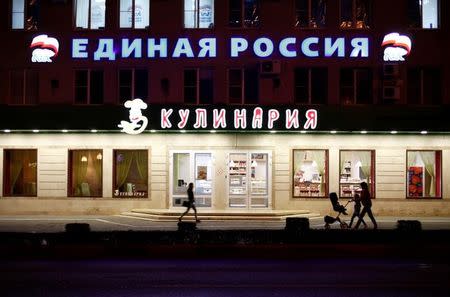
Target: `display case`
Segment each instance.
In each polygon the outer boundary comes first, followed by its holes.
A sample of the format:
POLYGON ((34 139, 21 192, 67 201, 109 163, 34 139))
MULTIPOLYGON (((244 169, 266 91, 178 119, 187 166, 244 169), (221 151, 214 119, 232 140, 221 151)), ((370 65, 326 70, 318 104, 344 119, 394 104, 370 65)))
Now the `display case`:
POLYGON ((293 197, 323 197, 327 196, 327 184, 328 178, 327 179, 328 150, 303 150, 297 149, 293 151, 293 197))
POLYGON ((374 173, 374 151, 363 151, 365 150, 357 151, 344 150, 340 152, 340 175, 339 179, 340 187, 339 196, 347 198, 353 198, 356 194, 360 194, 361 190, 361 183, 366 182, 373 197, 374 189, 373 179, 374 173))

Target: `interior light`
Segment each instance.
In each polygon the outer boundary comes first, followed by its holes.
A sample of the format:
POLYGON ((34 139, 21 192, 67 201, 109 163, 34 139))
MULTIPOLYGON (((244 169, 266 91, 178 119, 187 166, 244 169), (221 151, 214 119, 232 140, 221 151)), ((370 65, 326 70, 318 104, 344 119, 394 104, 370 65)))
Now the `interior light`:
POLYGON ((87 157, 86 156, 82 156, 81 158, 81 162, 87 162, 87 157))
POLYGON ((96 133, 99 132, 95 129, 92 129, 91 132, 92 133, 96 133))
POLYGON ((338 132, 335 130, 331 130, 330 133, 332 134, 336 134, 338 132))
POLYGON ((180 130, 180 133, 186 133, 186 130, 180 130))
POLYGON ((102 154, 100 153, 96 156, 97 160, 102 160, 102 154))
POLYGON ((11 133, 11 130, 9 129, 5 129, 4 132, 7 133, 11 133))
POLYGON ((218 131, 214 130, 210 130, 210 133, 216 133, 218 131))
POLYGON ((365 130, 363 130, 359 133, 364 134, 366 134, 369 133, 365 130))
POLYGON ((37 129, 32 130, 33 133, 39 133, 39 130, 37 129))
POLYGON ((153 129, 149 132, 154 133, 157 131, 153 129))
POLYGON ((420 132, 423 136, 424 135, 428 134, 428 132, 424 130, 420 132))
POLYGON ((398 132, 394 130, 389 133, 393 134, 397 134, 398 132))
POLYGON ((274 134, 278 132, 274 130, 272 130, 271 129, 270 133, 274 134))
POLYGON ((63 129, 62 131, 63 133, 67 133, 69 131, 67 129, 63 129))
POLYGON ((254 160, 252 160, 251 165, 251 167, 257 167, 257 162, 254 160))
POLYGON ((300 133, 302 134, 306 134, 308 132, 305 130, 301 130, 300 133))

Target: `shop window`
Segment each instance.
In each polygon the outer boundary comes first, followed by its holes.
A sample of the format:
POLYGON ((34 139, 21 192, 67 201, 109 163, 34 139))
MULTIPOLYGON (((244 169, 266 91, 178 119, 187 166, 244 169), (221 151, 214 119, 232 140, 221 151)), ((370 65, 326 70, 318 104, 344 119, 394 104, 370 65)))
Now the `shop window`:
POLYGON ((11 28, 14 29, 37 30, 39 24, 39 20, 40 0, 12 0, 11 23, 11 28))
POLYGON ((3 188, 4 196, 37 196, 37 150, 19 149, 4 149, 3 182, 3 188))
POLYGON ((106 0, 74 0, 75 16, 75 25, 77 29, 105 29, 105 18, 106 4, 106 0))
POLYGON ((340 0, 340 7, 341 19, 340 28, 343 29, 348 29, 352 28, 361 29, 368 29, 370 28, 372 9, 372 0, 340 0))
POLYGON ((440 6, 440 0, 429 0, 425 1, 419 0, 408 0, 408 14, 410 25, 410 27, 414 28, 433 29, 439 28, 440 6))
POLYGON ((75 104, 103 104, 104 89, 103 70, 75 70, 75 104))
POLYGON ((295 20, 295 27, 306 28, 320 28, 325 27, 326 21, 326 0, 295 0, 295 11, 296 15, 295 20))
POLYGON ((214 28, 214 0, 184 0, 184 28, 214 28))
POLYGON ((441 198, 441 187, 442 183, 441 170, 441 151, 407 151, 407 198, 441 198))
POLYGON ((211 207, 211 199, 213 192, 213 159, 211 153, 201 152, 176 152, 172 154, 172 168, 171 172, 172 176, 172 192, 173 206, 181 206, 183 201, 187 200, 187 188, 191 181, 194 185, 194 193, 197 206, 211 207))
POLYGON ((431 68, 409 68, 407 74, 407 100, 408 104, 438 105, 442 103, 442 81, 441 72, 439 69, 431 68))
POLYGON ((340 70, 340 96, 342 104, 369 104, 373 103, 372 92, 372 74, 371 69, 367 68, 360 68, 356 69, 352 68, 345 68, 340 70))
POLYGON ((131 100, 136 98, 140 98, 144 101, 148 101, 148 71, 145 69, 120 69, 119 72, 119 102, 122 103, 126 102, 127 100, 131 100))
POLYGON ((328 150, 305 150, 295 149, 293 152, 293 197, 324 197, 328 196, 328 150))
POLYGON ((258 27, 261 21, 260 18, 260 0, 229 0, 229 26, 234 27, 246 27, 244 28, 258 27))
POLYGON ((125 28, 144 29, 149 27, 150 23, 150 0, 120 0, 120 28, 125 28))
POLYGON ((103 157, 102 150, 69 150, 69 176, 68 195, 75 197, 102 197, 102 181, 103 177, 102 173, 103 157))
POLYGON ((295 68, 294 73, 294 99, 295 103, 316 104, 326 104, 328 96, 328 68, 295 68))
POLYGON ((259 90, 258 92, 259 84, 259 77, 257 68, 247 68, 243 69, 229 69, 228 72, 229 96, 229 103, 236 104, 257 104, 259 99, 258 98, 259 90))
POLYGON ((360 182, 367 182, 372 197, 374 197, 375 189, 375 152, 370 150, 365 151, 363 150, 357 150, 353 151, 349 150, 342 150, 340 153, 340 165, 339 169, 340 175, 340 196, 348 198, 354 197, 355 194, 359 194, 361 190, 360 182))
POLYGON ((213 69, 208 69, 197 68, 195 69, 184 69, 184 102, 194 104, 209 104, 213 103, 213 69))
POLYGON ((37 70, 14 70, 10 72, 10 98, 9 103, 13 105, 32 105, 38 103, 39 93, 39 74, 37 70))
POLYGON ((114 150, 114 184, 113 195, 117 198, 125 197, 136 198, 141 198, 148 197, 148 150, 114 150))

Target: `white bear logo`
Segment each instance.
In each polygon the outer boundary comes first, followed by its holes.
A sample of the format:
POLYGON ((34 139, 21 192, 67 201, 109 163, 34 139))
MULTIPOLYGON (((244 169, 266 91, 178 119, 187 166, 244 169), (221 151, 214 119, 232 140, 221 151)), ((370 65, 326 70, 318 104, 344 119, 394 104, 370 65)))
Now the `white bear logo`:
POLYGON ((126 132, 124 133, 136 135, 142 133, 146 129, 148 122, 147 117, 143 116, 141 110, 147 109, 147 104, 140 99, 138 98, 133 100, 129 100, 124 103, 125 107, 130 109, 129 112, 129 116, 130 122, 125 121, 121 121, 121 123, 117 127, 122 128, 121 132, 126 132), (142 125, 138 123, 142 121, 142 125))
POLYGON ((404 57, 409 55, 411 51, 412 46, 411 39, 405 35, 401 35, 398 33, 390 33, 385 36, 382 43, 382 47, 387 46, 384 51, 384 55, 383 60, 387 62, 394 61, 405 61, 404 57))
POLYGON ((47 35, 40 35, 33 38, 31 43, 30 48, 35 48, 32 53, 32 59, 31 57, 32 62, 45 63, 50 63, 52 62, 51 58, 55 57, 58 53, 59 49, 59 44, 58 40, 47 35))

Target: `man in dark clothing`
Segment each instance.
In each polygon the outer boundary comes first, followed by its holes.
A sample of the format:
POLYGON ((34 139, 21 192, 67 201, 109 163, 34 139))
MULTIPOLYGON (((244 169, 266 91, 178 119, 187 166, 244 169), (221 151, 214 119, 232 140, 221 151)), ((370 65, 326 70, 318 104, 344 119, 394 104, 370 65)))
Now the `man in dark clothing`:
MULTIPOLYGON (((353 201, 355 203, 354 207, 354 211, 351 218, 349 226, 349 228, 351 228, 354 220, 356 217, 360 218, 361 214, 360 215, 361 209, 361 198, 359 194, 355 194, 353 201)), ((362 222, 365 228, 367 228, 367 225, 363 219, 362 222)))
POLYGON ((370 193, 368 189, 368 186, 366 182, 363 182, 360 184, 362 189, 361 194, 361 202, 363 206, 363 209, 361 213, 358 221, 355 226, 355 229, 358 229, 359 226, 363 220, 363 218, 367 212, 374 226, 374 229, 377 229, 377 223, 375 219, 371 210, 372 205, 370 193))
POLYGON ((195 200, 193 190, 193 183, 189 183, 188 189, 187 192, 188 197, 187 206, 186 204, 187 210, 179 217, 179 221, 180 223, 183 217, 183 216, 187 214, 191 208, 193 209, 195 214, 195 218, 196 222, 200 222, 200 221, 197 217, 197 212, 195 204, 195 200))

